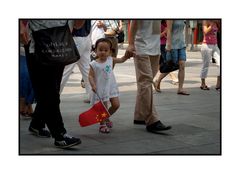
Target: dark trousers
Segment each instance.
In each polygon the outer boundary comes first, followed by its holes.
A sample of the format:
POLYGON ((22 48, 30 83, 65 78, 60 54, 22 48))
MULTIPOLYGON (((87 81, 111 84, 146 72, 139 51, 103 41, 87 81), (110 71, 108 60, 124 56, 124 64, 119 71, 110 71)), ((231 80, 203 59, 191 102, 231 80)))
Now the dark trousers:
POLYGON ((66 133, 60 110, 60 93, 59 95, 61 81, 64 68, 64 66, 46 66, 39 63, 36 59, 35 54, 30 54, 26 54, 29 71, 30 79, 31 79, 33 88, 35 93, 36 99, 37 104, 33 114, 33 118, 30 125, 35 128, 44 128, 46 124, 52 135, 56 139, 61 139, 63 134, 66 133))
POLYGON ((162 60, 166 60, 166 44, 162 45, 161 44, 160 49, 161 53, 159 61, 159 65, 160 64, 162 60))

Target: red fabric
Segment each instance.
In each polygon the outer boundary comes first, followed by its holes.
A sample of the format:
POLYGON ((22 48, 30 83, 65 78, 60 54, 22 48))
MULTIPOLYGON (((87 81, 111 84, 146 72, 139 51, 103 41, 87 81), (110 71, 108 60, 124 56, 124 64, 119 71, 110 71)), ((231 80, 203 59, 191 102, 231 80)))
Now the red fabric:
POLYGON ((84 127, 87 126, 98 123, 104 120, 109 117, 110 117, 109 113, 108 112, 101 101, 100 101, 94 105, 93 106, 93 107, 89 109, 90 110, 84 112, 79 115, 79 120, 80 126, 84 127))

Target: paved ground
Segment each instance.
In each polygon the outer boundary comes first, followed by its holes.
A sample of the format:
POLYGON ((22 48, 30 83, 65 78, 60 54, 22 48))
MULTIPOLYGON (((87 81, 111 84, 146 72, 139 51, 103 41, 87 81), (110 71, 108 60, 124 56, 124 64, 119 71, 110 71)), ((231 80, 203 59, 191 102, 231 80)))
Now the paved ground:
MULTIPOLYGON (((115 74, 119 85, 121 106, 117 113, 113 115, 112 119, 114 127, 111 133, 106 135, 98 133, 98 125, 83 128, 78 125, 78 114, 88 109, 91 105, 83 103, 84 95, 84 91, 80 86, 81 75, 76 66, 74 72, 71 76, 61 96, 61 110, 66 128, 70 134, 81 138, 82 144, 71 149, 65 150, 55 148, 53 144, 53 139, 38 138, 29 134, 28 129, 30 120, 19 118, 19 154, 75 154, 79 155, 100 154, 159 154, 213 154, 217 155, 221 153, 221 94, 215 90, 216 76, 216 68, 213 63, 209 70, 209 76, 206 83, 212 88, 208 91, 199 90, 200 80, 199 75, 201 64, 201 57, 200 52, 187 52, 188 59, 186 63, 186 74, 184 87, 192 95, 188 96, 180 96, 176 94, 177 86, 173 85, 167 76, 162 83, 162 93, 154 93, 154 103, 159 114, 161 121, 168 125, 172 125, 172 129, 162 134, 153 134, 146 131, 144 126, 133 124, 133 115, 135 103, 136 87, 135 71, 132 59, 125 63, 116 65, 115 70, 115 74)), ((123 50, 119 50, 120 55, 123 54, 123 50)))

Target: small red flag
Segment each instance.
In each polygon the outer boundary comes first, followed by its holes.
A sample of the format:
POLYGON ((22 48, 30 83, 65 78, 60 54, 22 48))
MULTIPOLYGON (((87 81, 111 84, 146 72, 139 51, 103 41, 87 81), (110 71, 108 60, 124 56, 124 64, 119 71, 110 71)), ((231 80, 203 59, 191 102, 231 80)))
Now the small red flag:
POLYGON ((93 108, 88 109, 90 110, 84 112, 79 115, 79 122, 82 127, 88 126, 93 124, 101 122, 107 118, 111 116, 110 115, 101 101, 100 101, 91 107, 93 108))

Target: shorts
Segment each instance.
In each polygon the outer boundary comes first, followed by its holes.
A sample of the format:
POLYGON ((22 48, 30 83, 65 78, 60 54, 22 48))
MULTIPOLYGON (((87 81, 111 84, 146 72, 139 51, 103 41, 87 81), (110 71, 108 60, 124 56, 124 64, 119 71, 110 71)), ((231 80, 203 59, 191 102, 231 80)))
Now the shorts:
POLYGON ((174 62, 178 62, 179 60, 186 61, 186 49, 185 47, 181 49, 172 49, 171 51, 167 51, 166 56, 166 60, 173 60, 174 62))

